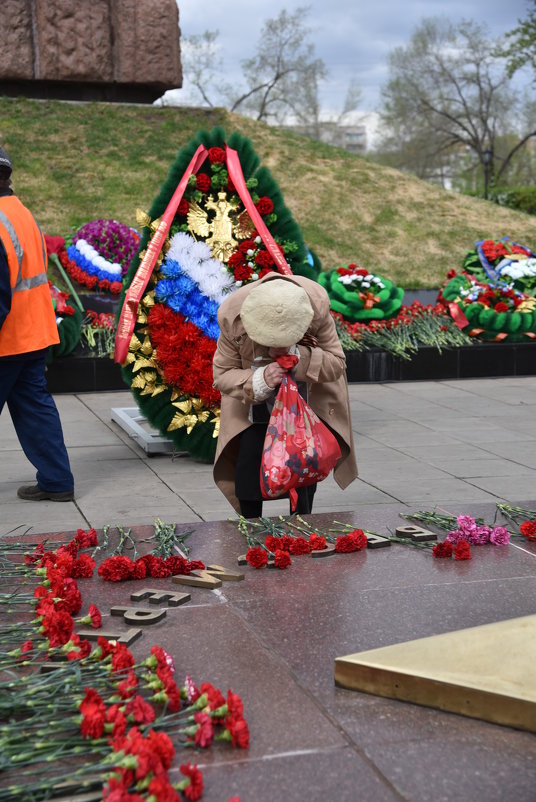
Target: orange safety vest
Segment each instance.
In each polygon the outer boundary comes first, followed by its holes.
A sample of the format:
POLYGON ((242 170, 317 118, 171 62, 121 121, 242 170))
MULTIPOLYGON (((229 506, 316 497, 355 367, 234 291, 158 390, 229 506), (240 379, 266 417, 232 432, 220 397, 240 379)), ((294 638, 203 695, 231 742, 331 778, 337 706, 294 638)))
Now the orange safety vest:
POLYGON ((58 330, 46 272, 47 264, 46 249, 43 236, 31 213, 15 195, 0 197, 0 237, 7 254, 12 295, 11 308, 0 330, 0 356, 15 355, 40 350, 59 342, 58 330))

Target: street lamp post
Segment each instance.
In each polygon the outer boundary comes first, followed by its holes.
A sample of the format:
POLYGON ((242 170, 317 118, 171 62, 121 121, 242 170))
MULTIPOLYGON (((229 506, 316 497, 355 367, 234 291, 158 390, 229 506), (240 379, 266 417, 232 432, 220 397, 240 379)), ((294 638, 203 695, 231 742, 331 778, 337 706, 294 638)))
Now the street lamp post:
POLYGON ((484 198, 487 199, 488 197, 488 191, 489 181, 492 169, 494 156, 492 148, 488 147, 482 152, 481 157, 482 162, 484 170, 484 198))

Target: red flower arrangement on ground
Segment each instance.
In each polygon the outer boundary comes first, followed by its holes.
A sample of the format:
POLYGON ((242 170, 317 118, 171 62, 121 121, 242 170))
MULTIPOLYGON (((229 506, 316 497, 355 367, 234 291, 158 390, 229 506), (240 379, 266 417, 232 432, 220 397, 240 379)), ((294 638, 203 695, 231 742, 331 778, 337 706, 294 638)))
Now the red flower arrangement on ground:
MULTIPOLYGON (((236 748, 249 747, 249 731, 240 697, 229 690, 226 697, 210 683, 204 682, 198 689, 188 676, 182 688, 175 683, 173 659, 159 646, 152 646, 150 656, 138 662, 124 644, 99 637, 95 647, 74 632, 75 623, 99 628, 102 620, 98 608, 90 603, 87 615, 77 620, 73 618, 82 608, 82 596, 72 575, 77 562, 86 565, 87 576, 95 561, 79 550, 98 546, 95 531, 78 530, 76 537, 54 550, 46 550, 43 542, 25 556, 24 563, 12 563, 12 570, 26 576, 35 575, 42 581, 28 597, 28 604, 34 599, 36 619, 13 626, 13 632, 33 635, 20 647, 0 656, 1 668, 10 667, 10 690, 17 727, 10 723, 0 726, 6 777, 13 797, 30 794, 37 802, 64 788, 65 779, 86 789, 101 786, 105 801, 124 800, 174 802, 199 799, 203 792, 203 777, 196 765, 180 764, 181 779, 172 783, 169 773, 178 748, 207 748, 215 741, 226 741, 236 748), (19 731, 27 717, 48 732, 47 738, 32 738, 32 723, 22 756, 19 731), (41 774, 26 774, 25 767, 38 761, 50 767, 41 774), (54 671, 44 673, 39 669, 52 660, 54 671), (73 776, 70 760, 77 757, 77 771, 73 776), (175 733, 176 746, 163 727, 175 733), (18 679, 15 669, 18 663, 24 671, 18 679), (21 770, 24 774, 24 785, 17 785, 21 770), (64 702, 73 698, 72 710, 64 702), (76 660, 76 671, 70 665, 76 660)), ((173 557, 163 561, 149 554, 144 563, 152 570, 164 564, 172 569, 200 567, 204 564, 173 557)))
POLYGON ((98 574, 104 581, 123 581, 143 579, 147 577, 164 578, 176 575, 189 575, 192 570, 201 570, 205 568, 204 562, 196 560, 189 561, 179 556, 172 556, 165 558, 161 558, 154 555, 146 555, 134 560, 127 556, 117 555, 104 560, 98 568, 98 574))
MULTIPOLYGON (((260 519, 260 523, 240 518, 238 528, 245 535, 249 546, 245 559, 251 567, 258 569, 270 565, 277 568, 284 569, 292 564, 291 556, 307 555, 314 551, 321 551, 327 548, 327 533, 322 535, 314 531, 298 516, 299 524, 293 523, 293 519, 278 525, 270 521, 270 527, 273 533, 266 536, 262 544, 252 534, 248 529, 263 528, 265 519, 260 519), (284 526, 298 530, 300 534, 296 535, 284 530, 284 526)), ((329 539, 334 543, 334 550, 338 553, 349 553, 365 549, 368 543, 366 534, 360 529, 354 529, 336 537, 329 535, 329 539)))

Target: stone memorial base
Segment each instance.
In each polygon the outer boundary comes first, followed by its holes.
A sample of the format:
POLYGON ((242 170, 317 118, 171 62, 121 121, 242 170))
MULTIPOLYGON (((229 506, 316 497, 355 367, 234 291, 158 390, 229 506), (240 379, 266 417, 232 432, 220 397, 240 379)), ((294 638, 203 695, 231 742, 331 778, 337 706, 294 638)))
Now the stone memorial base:
MULTIPOLYGON (((148 654, 152 644, 159 644, 174 656, 178 678, 190 674, 196 682, 210 681, 225 693, 231 688, 242 697, 251 737, 248 751, 218 745, 207 751, 190 751, 185 758, 199 764, 205 779, 204 801, 219 802, 237 794, 244 802, 307 801, 376 802, 454 800, 533 802, 536 783, 536 739, 527 732, 421 706, 337 687, 333 678, 336 657, 534 614, 536 599, 536 544, 518 540, 505 547, 473 547, 471 561, 436 560, 429 551, 397 544, 350 554, 336 554, 320 559, 298 555, 287 570, 258 570, 236 563, 247 547, 234 522, 177 524, 177 531, 195 530, 187 539, 192 558, 245 575, 212 588, 178 584, 170 579, 154 579, 131 582, 105 582, 96 576, 78 581, 86 607, 90 600, 99 604, 105 632, 133 639, 130 647, 137 658, 148 654), (191 599, 175 598, 174 594, 188 594, 191 599)), ((379 505, 366 510, 309 516, 310 522, 319 529, 331 527, 334 519, 385 535, 403 522, 395 509, 379 505)), ((454 511, 493 519, 495 504, 474 504, 454 511)), ((140 545, 153 530, 151 526, 131 526, 133 536, 140 545)), ((534 690, 533 672, 528 671, 523 681, 534 690)), ((68 533, 55 533, 50 540, 71 539, 68 533)), ((499 657, 493 669, 500 678, 502 667, 499 657)))
MULTIPOLYGON (((416 381, 511 376, 536 375, 536 343, 488 343, 458 348, 446 349, 440 354, 434 347, 423 347, 407 362, 385 351, 374 349, 367 351, 346 351, 348 383, 373 382, 416 381)), ((127 389, 119 366, 110 359, 75 355, 54 360, 47 369, 47 386, 52 393, 67 393, 90 392, 127 389)))

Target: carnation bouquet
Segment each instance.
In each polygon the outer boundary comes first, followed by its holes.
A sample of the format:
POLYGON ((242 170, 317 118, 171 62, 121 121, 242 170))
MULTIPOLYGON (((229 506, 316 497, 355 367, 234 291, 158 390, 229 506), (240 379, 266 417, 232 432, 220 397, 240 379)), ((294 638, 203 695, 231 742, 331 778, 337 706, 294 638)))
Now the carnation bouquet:
POLYGON ((166 181, 147 215, 138 217, 143 230, 139 253, 134 259, 125 279, 115 356, 123 365, 123 375, 145 417, 158 430, 172 438, 177 448, 205 461, 213 460, 219 427, 219 393, 213 386, 212 361, 219 332, 216 315, 221 301, 241 285, 255 281, 271 271, 315 277, 316 270, 310 263, 301 232, 284 203, 278 186, 253 149, 251 142, 234 131, 227 139, 222 128, 215 128, 210 132, 202 131, 179 152, 166 181))
POLYGON ((328 293, 332 310, 342 315, 344 319, 351 323, 390 318, 400 310, 404 293, 403 289, 396 286, 388 279, 378 276, 355 264, 350 264, 320 274, 318 280, 328 293))

